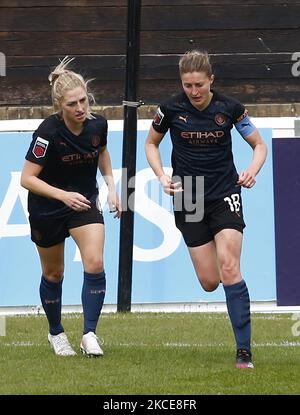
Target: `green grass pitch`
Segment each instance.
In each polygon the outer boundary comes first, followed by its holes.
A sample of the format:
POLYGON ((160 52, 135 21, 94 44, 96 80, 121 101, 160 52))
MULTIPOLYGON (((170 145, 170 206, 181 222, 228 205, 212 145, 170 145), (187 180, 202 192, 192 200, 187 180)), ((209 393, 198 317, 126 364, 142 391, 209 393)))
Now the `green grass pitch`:
POLYGON ((74 357, 59 357, 54 355, 47 341, 47 323, 44 315, 6 317, 6 335, 0 337, 0 395, 173 395, 271 395, 300 394, 300 340, 295 329, 297 321, 293 320, 291 314, 252 314, 252 333, 254 370, 239 370, 235 368, 235 348, 233 336, 227 313, 110 313, 102 315, 98 329, 98 335, 103 341, 104 356, 97 359, 89 359, 79 353, 79 344, 81 339, 82 321, 82 314, 63 314, 63 324, 70 341, 78 355, 74 357))

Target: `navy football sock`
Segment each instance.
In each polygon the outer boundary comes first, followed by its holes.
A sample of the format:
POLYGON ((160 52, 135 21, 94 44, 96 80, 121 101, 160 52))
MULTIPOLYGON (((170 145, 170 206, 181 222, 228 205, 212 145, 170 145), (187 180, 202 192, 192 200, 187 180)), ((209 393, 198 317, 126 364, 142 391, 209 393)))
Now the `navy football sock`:
POLYGON ((235 284, 227 286, 223 285, 225 293, 228 312, 231 322, 234 333, 237 346, 237 349, 247 349, 250 353, 251 345, 250 347, 251 333, 250 306, 250 301, 247 286, 244 280, 242 280, 235 284))
POLYGON ((82 302, 84 318, 84 328, 83 335, 91 331, 95 333, 97 325, 99 319, 103 304, 104 300, 106 287, 106 283, 105 272, 103 272, 93 274, 91 273, 84 272, 84 279, 82 289, 82 302))
POLYGON ((64 331, 63 327, 61 324, 61 309, 62 287, 62 281, 56 283, 49 281, 43 276, 42 276, 40 284, 40 296, 43 307, 48 320, 49 326, 49 331, 51 335, 56 335, 64 331))

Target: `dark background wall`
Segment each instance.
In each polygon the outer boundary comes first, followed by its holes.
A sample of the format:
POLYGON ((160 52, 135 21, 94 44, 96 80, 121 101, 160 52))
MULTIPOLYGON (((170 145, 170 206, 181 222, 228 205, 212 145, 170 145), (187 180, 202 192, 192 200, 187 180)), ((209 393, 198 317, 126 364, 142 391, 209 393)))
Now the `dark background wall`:
MULTIPOLYGON (((177 65, 180 54, 191 48, 205 49, 210 53, 216 77, 215 88, 246 103, 291 103, 300 101, 300 78, 293 77, 291 72, 293 52, 300 51, 300 1, 264 0, 252 0, 245 2, 241 0, 143 0, 142 5, 141 57, 139 98, 148 104, 154 104, 177 92, 179 85, 177 65)), ((96 78, 91 85, 98 105, 120 105, 123 99, 126 46, 126 32, 127 0, 54 0, 50 1, 34 0, 0 0, 0 51, 7 57, 7 77, 0 77, 0 106, 20 106, 50 105, 50 90, 47 78, 50 68, 58 64, 58 59, 67 55, 76 57, 73 68, 89 78, 96 78)))

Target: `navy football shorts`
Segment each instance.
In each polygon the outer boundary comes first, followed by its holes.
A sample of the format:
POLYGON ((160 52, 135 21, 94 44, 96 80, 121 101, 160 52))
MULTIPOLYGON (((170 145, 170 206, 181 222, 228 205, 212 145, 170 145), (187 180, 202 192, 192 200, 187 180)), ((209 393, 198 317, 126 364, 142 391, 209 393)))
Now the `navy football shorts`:
POLYGON ((69 229, 95 223, 105 224, 102 213, 94 203, 91 207, 89 210, 82 212, 73 211, 62 217, 55 217, 29 216, 29 220, 31 229, 31 240, 38 246, 47 248, 58 244, 64 241, 68 237, 70 236, 69 229))
POLYGON ((242 201, 240 193, 233 193, 219 200, 205 203, 203 217, 200 221, 194 222, 187 220, 188 216, 196 213, 192 211, 188 212, 184 208, 180 211, 174 211, 176 226, 181 232, 185 242, 188 247, 194 247, 203 245, 213 240, 215 235, 220 231, 224 229, 235 229, 242 233, 246 225, 243 219, 242 201))

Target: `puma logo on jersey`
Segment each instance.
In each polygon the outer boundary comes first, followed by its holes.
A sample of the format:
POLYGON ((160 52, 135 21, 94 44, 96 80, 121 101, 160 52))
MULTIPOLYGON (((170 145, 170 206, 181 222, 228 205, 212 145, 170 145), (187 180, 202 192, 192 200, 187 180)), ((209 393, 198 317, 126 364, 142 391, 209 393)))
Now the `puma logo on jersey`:
POLYGON ((188 116, 179 116, 178 118, 186 123, 187 123, 188 116))

